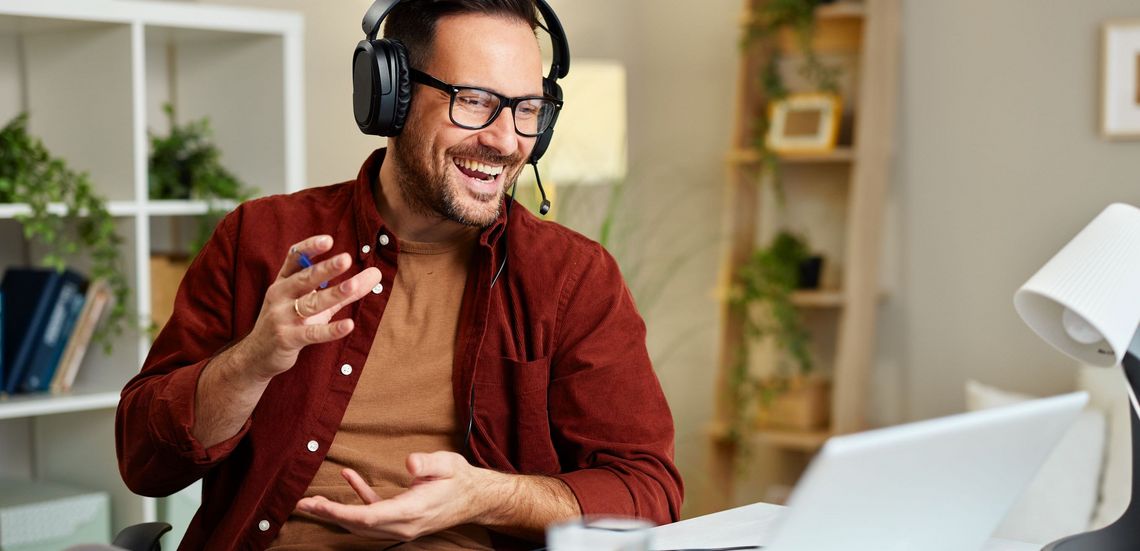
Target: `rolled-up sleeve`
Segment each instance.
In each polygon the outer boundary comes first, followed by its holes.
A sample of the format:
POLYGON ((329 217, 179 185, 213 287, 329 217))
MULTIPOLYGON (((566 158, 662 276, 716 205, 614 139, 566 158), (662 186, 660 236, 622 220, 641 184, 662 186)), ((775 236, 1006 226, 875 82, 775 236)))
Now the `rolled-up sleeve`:
POLYGON ((206 449, 192 434, 195 412, 195 397, 199 377, 212 358, 234 340, 232 313, 235 307, 232 290, 236 213, 232 213, 221 224, 190 266, 177 292, 173 314, 155 341, 140 373, 129 381, 122 392, 116 415, 116 448, 121 476, 131 490, 142 495, 163 496, 178 491, 200 478, 212 467, 229 455, 239 443, 249 427, 248 420, 238 434, 206 449))
POLYGON ((672 416, 646 350, 646 329, 614 259, 599 245, 568 267, 572 272, 560 296, 558 327, 549 393, 551 426, 563 463, 576 467, 556 476, 571 488, 584 514, 614 514, 639 517, 663 524, 679 520, 683 491, 682 479, 674 464, 674 430, 672 416))

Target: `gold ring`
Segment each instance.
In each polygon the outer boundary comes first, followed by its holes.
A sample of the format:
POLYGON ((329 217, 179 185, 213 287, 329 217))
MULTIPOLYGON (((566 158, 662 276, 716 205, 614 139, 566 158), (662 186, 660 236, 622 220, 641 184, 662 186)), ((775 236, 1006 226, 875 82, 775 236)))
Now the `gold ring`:
POLYGON ((302 319, 306 319, 308 317, 301 313, 301 312, 299 308, 299 298, 295 299, 293 304, 294 310, 298 317, 302 319))

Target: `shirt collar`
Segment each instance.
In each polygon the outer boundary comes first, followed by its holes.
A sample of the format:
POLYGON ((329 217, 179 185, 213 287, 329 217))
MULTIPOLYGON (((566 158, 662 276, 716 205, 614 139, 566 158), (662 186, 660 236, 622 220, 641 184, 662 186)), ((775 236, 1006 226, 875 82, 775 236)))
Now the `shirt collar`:
MULTIPOLYGON (((381 148, 374 151, 363 164, 358 174, 356 181, 352 183, 353 189, 353 200, 358 242, 357 253, 363 256, 364 245, 374 249, 380 244, 382 249, 398 250, 398 239, 394 231, 385 223, 376 206, 374 183, 377 181, 378 175, 386 154, 386 148, 381 148), (380 240, 381 235, 387 235, 390 241, 395 247, 381 245, 380 240)), ((504 232, 507 218, 506 200, 500 207, 499 215, 493 223, 481 231, 478 242, 482 245, 493 249, 504 232)))

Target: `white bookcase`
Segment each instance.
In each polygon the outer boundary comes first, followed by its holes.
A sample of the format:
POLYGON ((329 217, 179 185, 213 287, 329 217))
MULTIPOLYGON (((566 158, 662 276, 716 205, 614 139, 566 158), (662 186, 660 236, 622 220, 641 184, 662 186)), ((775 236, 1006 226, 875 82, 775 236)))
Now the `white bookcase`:
MULTIPOLYGON (((147 195, 148 130, 165 134, 168 127, 162 104, 174 103, 180 122, 209 116, 225 165, 262 194, 287 193, 302 189, 305 170, 303 98, 303 19, 297 13, 190 4, 109 0, 0 0, 0 126, 24 110, 30 113, 29 130, 72 167, 89 172, 93 185, 107 198, 125 241, 122 256, 133 292, 128 309, 142 321, 150 320, 150 252, 169 250, 169 226, 207 209, 196 201, 150 201, 147 195)), ((109 356, 91 347, 72 393, 65 395, 18 395, 0 400, 0 476, 62 481, 109 492, 112 499, 114 529, 157 518, 156 500, 136 496, 126 489, 119 476, 114 449, 114 411, 123 384, 139 370, 152 341, 147 332, 133 331, 120 338, 109 356)), ((28 209, 21 205, 0 205, 0 269, 38 259, 37 250, 23 239, 20 226, 12 217, 28 209)))

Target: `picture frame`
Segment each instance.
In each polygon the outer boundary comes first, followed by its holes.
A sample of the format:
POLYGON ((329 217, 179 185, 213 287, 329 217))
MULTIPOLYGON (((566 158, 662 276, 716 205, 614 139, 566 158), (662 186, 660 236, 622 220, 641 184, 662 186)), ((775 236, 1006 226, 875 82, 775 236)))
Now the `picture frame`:
POLYGON ((782 99, 769 102, 769 126, 766 140, 768 149, 778 154, 789 155, 820 154, 835 150, 842 112, 842 100, 838 95, 829 93, 793 93, 782 99))
POLYGON ((1102 68, 1100 130, 1102 137, 1111 140, 1140 140, 1140 19, 1118 19, 1105 22, 1102 27, 1102 68))

